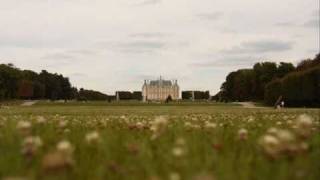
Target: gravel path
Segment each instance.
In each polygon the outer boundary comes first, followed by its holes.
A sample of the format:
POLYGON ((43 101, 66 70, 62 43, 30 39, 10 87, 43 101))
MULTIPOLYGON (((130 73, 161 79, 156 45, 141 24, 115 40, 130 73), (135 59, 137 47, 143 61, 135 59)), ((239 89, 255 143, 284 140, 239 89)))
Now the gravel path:
POLYGON ((25 101, 25 102, 20 105, 22 106, 31 106, 37 103, 37 101, 25 101))
POLYGON ((267 108, 265 107, 256 106, 253 102, 239 102, 236 104, 239 104, 243 106, 245 108, 267 108))

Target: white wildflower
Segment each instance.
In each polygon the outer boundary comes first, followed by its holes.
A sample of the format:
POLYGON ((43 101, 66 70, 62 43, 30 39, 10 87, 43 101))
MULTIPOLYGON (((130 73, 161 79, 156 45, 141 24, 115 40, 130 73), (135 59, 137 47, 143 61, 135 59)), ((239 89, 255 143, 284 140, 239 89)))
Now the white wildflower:
POLYGON ((181 147, 174 147, 172 150, 172 154, 176 157, 180 157, 184 155, 185 153, 183 148, 181 147))
POLYGON ((179 174, 175 172, 171 172, 173 173, 170 173, 169 178, 169 180, 180 180, 181 178, 179 174))
POLYGON ((47 121, 46 120, 43 116, 38 116, 36 120, 37 123, 39 124, 43 124, 47 121))
POLYGON ((60 141, 57 145, 56 147, 58 151, 66 154, 72 154, 74 149, 70 142, 66 140, 62 140, 64 141, 60 141))
POLYGON ((85 138, 86 142, 90 144, 95 143, 97 143, 99 141, 100 137, 99 133, 95 131, 91 132, 87 134, 86 134, 85 138))
POLYGON ((238 136, 240 140, 246 140, 248 137, 248 131, 245 129, 243 128, 238 131, 238 136))

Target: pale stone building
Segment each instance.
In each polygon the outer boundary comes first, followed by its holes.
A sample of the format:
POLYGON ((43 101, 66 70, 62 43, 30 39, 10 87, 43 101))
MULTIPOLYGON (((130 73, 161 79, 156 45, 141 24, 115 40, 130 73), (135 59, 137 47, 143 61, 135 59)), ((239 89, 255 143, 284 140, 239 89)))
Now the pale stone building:
POLYGON ((160 76, 160 79, 156 80, 145 80, 142 89, 142 93, 143 99, 144 101, 151 100, 166 100, 169 95, 171 96, 173 100, 179 99, 179 87, 177 83, 177 80, 163 80, 160 76))

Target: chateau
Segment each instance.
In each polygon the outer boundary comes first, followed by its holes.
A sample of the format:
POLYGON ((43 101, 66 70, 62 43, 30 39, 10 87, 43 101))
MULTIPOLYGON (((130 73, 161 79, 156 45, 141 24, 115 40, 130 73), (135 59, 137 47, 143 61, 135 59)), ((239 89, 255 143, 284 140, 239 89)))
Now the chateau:
POLYGON ((142 89, 142 93, 143 99, 144 101, 151 100, 166 100, 169 95, 171 96, 173 100, 178 99, 179 97, 179 87, 177 83, 177 80, 163 80, 160 76, 160 79, 156 80, 145 80, 142 89))

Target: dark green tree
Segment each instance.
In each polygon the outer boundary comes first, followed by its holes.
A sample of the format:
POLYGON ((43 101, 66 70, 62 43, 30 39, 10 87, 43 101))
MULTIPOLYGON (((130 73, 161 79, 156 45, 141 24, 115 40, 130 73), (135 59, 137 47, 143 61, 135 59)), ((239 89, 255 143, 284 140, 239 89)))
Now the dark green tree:
POLYGON ((256 97, 256 99, 262 100, 264 96, 264 91, 266 84, 276 77, 277 71, 277 64, 272 62, 263 62, 261 63, 256 63, 253 68, 254 71, 256 75, 256 86, 254 90, 256 97))

